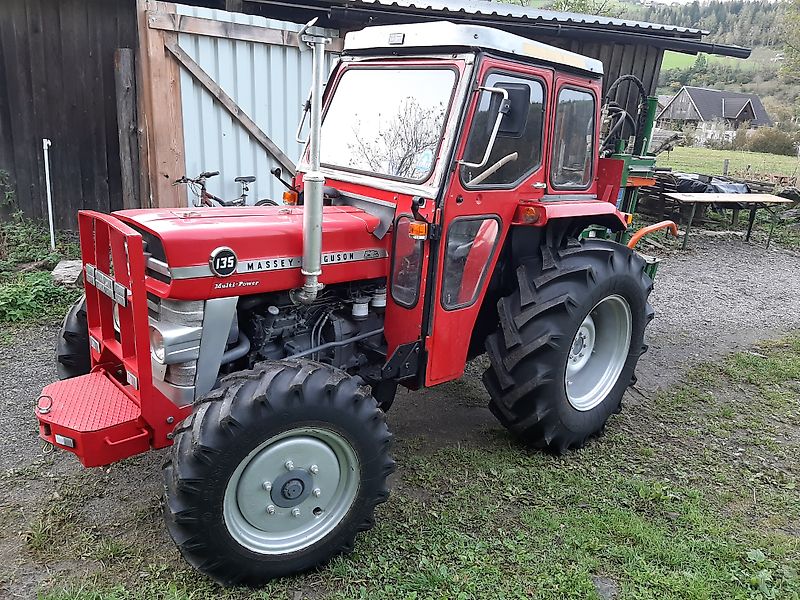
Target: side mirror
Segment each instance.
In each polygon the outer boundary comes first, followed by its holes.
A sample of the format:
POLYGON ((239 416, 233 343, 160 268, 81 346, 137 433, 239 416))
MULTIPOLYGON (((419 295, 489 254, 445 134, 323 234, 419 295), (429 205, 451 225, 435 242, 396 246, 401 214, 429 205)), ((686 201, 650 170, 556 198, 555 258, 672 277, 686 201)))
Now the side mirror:
POLYGON ((472 163, 461 160, 458 162, 463 166, 474 168, 480 168, 486 165, 489 159, 497 137, 501 122, 504 116, 510 111, 509 94, 506 89, 495 87, 479 87, 477 91, 485 91, 494 94, 498 94, 502 96, 498 109, 497 116, 490 136, 487 145, 485 152, 481 161, 477 163, 472 163))

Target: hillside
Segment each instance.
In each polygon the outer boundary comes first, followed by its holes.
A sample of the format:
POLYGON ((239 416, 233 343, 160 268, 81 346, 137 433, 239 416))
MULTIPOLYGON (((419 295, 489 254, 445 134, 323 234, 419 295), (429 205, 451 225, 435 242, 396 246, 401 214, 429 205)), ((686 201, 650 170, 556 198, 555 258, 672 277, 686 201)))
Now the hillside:
POLYGON ((658 90, 658 94, 674 94, 684 85, 703 87, 758 94, 768 112, 782 130, 795 131, 800 125, 800 78, 787 75, 787 66, 784 61, 786 37, 792 12, 789 2, 733 0, 725 2, 714 0, 710 2, 684 4, 620 5, 620 15, 629 18, 653 22, 705 29, 711 33, 704 39, 711 42, 749 47, 753 49, 751 57, 745 60, 711 55, 696 56, 666 51, 663 61, 658 90))

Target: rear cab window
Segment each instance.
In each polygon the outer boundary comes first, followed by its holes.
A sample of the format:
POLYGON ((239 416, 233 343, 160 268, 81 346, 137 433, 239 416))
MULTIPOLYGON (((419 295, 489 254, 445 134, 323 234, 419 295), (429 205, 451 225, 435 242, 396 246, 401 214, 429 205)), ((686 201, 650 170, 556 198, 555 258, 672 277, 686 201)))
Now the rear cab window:
POLYGON ((555 122, 553 132, 550 168, 550 185, 554 190, 587 190, 592 184, 595 151, 596 97, 591 90, 568 85, 560 88, 556 99, 555 122))

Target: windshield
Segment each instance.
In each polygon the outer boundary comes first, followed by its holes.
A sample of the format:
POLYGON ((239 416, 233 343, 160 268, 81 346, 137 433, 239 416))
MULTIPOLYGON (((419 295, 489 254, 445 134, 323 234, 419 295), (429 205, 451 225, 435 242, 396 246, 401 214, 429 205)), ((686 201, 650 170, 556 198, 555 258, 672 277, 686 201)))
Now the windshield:
POLYGON ((423 181, 427 179, 434 165, 456 80, 456 72, 449 68, 367 68, 349 68, 344 72, 336 88, 322 125, 321 162, 326 165, 412 181, 423 181))

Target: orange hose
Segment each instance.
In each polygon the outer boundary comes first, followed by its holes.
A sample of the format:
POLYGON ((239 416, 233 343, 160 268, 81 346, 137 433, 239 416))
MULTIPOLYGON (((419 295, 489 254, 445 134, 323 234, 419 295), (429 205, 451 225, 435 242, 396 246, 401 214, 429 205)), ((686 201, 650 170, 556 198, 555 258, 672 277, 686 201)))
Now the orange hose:
POLYGON ((645 227, 639 230, 632 236, 627 245, 629 248, 633 249, 640 240, 644 236, 657 231, 668 228, 670 229, 673 236, 678 237, 678 229, 676 224, 670 220, 667 220, 645 227))

